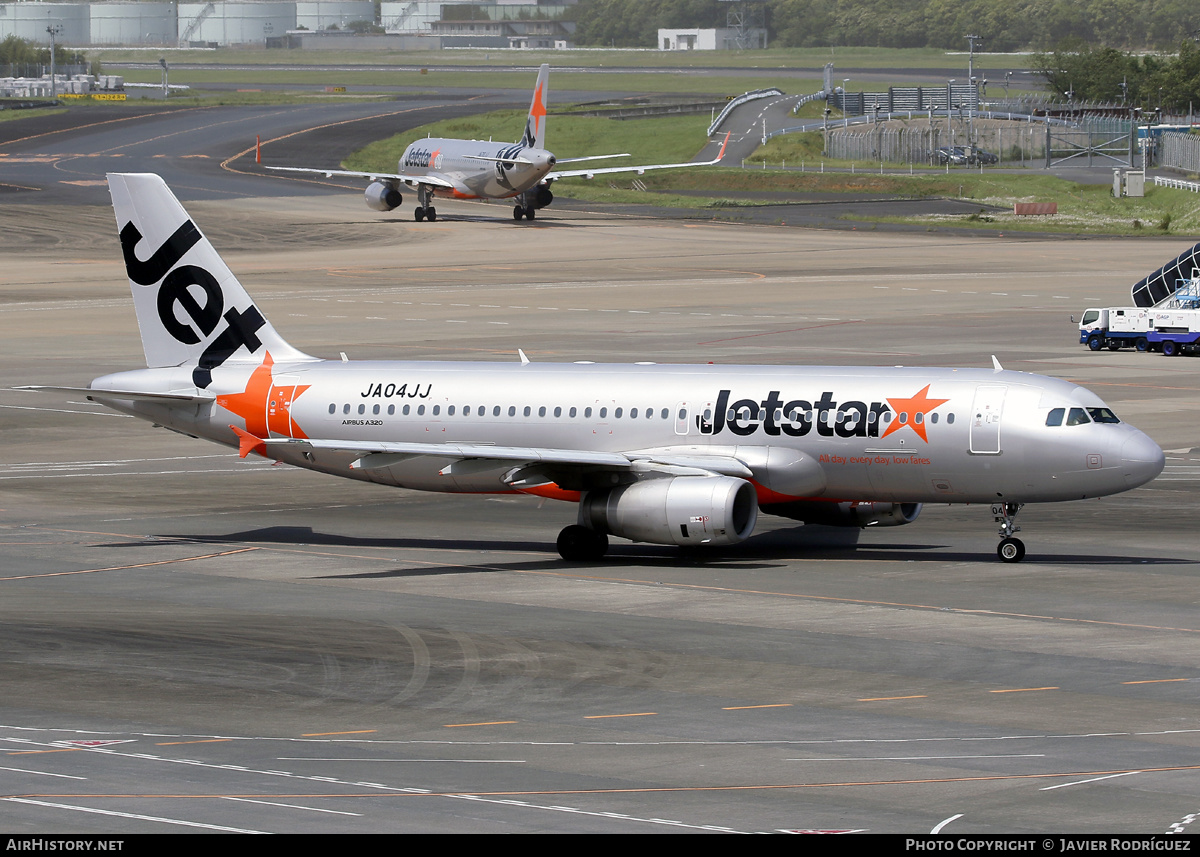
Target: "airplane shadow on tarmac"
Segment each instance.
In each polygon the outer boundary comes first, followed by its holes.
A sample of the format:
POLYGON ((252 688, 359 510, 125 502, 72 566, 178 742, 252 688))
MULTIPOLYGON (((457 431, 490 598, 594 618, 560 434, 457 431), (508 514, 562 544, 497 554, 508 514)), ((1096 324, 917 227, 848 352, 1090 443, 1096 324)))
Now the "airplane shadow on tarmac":
MULTIPOLYGON (((341 578, 372 578, 437 575, 467 572, 483 573, 495 570, 549 570, 571 568, 684 567, 688 566, 745 569, 776 567, 784 561, 837 560, 928 562, 997 562, 991 552, 948 550, 940 543, 884 543, 865 545, 858 543, 862 530, 808 525, 774 530, 757 535, 738 545, 706 549, 628 543, 614 540, 604 560, 566 563, 558 557, 552 541, 504 541, 356 536, 319 532, 304 526, 265 527, 220 535, 159 534, 146 541, 111 543, 108 547, 151 546, 168 539, 195 543, 231 546, 271 545, 401 549, 475 551, 482 553, 475 561, 438 568, 405 569, 326 576, 341 578), (547 555, 546 559, 514 559, 504 556, 513 552, 547 555)), ((1071 566, 1180 565, 1200 564, 1184 558, 1032 552, 1028 555, 1024 564, 1049 564, 1071 566)))

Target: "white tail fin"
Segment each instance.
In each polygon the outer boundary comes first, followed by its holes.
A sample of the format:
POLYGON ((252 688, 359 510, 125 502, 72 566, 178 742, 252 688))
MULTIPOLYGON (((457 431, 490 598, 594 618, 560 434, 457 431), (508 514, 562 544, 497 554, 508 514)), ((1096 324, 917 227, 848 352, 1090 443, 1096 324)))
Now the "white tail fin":
POLYGON ((314 359, 292 347, 276 332, 206 238, 195 225, 160 176, 153 174, 108 174, 108 181, 148 367, 193 366, 194 385, 205 389, 211 381, 211 370, 229 361, 261 363, 268 349, 276 363, 314 359))
POLYGON ((524 133, 521 141, 524 146, 545 149, 546 116, 548 107, 548 86, 549 64, 542 64, 539 71, 531 104, 527 119, 524 133))

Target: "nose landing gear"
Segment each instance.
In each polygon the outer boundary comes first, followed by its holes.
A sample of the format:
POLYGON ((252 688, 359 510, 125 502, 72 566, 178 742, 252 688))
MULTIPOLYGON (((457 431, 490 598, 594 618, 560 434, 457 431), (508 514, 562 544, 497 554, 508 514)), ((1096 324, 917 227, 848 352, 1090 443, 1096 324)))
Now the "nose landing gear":
POLYGON ((1021 528, 1015 525, 1015 517, 1024 504, 1018 503, 996 503, 991 506, 995 522, 1001 524, 998 534, 1002 538, 997 548, 997 555, 1002 562, 1011 563, 1019 562, 1024 558, 1026 551, 1023 541, 1013 536, 1014 533, 1019 532, 1021 528))

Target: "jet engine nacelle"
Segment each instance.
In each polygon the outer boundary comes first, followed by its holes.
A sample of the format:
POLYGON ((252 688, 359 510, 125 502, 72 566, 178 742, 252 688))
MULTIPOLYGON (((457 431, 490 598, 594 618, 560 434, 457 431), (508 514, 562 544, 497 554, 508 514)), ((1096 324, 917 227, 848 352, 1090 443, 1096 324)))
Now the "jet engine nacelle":
POLYGON ((401 205, 403 196, 396 187, 384 182, 377 181, 370 184, 366 189, 364 194, 366 203, 370 209, 383 212, 390 211, 401 205))
POLYGON ((912 523, 918 516, 922 508, 921 503, 851 502, 800 501, 789 503, 772 505, 763 508, 767 513, 800 520, 807 524, 850 527, 897 526, 912 523))
POLYGON ((756 523, 758 511, 756 495, 753 486, 745 480, 726 476, 677 476, 653 478, 614 488, 587 492, 580 501, 579 523, 597 531, 641 542, 671 545, 725 545, 738 543, 749 537, 756 523))
POLYGON ((532 200, 534 207, 539 209, 549 206, 552 202, 554 197, 548 185, 538 185, 534 191, 532 200))

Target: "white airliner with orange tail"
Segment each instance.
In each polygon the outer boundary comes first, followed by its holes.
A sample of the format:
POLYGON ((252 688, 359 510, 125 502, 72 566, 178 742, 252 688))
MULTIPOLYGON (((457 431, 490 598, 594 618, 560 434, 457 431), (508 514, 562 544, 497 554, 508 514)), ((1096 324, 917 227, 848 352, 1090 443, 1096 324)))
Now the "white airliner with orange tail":
POLYGON ((158 175, 111 174, 109 182, 148 367, 95 378, 88 388, 24 388, 85 393, 93 401, 171 429, 302 468, 404 488, 441 492, 522 493, 578 502, 577 519, 558 536, 558 551, 567 560, 594 560, 606 553, 609 536, 665 545, 732 545, 750 537, 760 511, 809 522, 860 527, 911 523, 925 503, 990 503, 1000 527, 999 557, 1013 563, 1025 555, 1013 518, 1024 503, 1075 500, 1122 492, 1153 480, 1163 469, 1164 453, 1148 436, 1122 421, 1091 391, 1062 380, 994 368, 988 369, 584 364, 498 363, 322 360, 289 346, 267 320, 158 175))
POLYGON ((401 184, 417 191, 418 201, 414 219, 434 221, 438 217, 432 202, 435 196, 456 199, 515 199, 513 218, 534 220, 536 210, 552 204, 551 183, 557 179, 617 173, 715 165, 723 158, 729 135, 712 161, 587 169, 555 170, 556 165, 624 157, 628 154, 557 159, 545 146, 549 64, 541 65, 522 139, 515 143, 439 138, 420 139, 408 146, 400 158, 398 174, 275 166, 266 169, 333 176, 365 178, 371 182, 364 193, 367 206, 378 211, 391 211, 402 204, 401 184))

